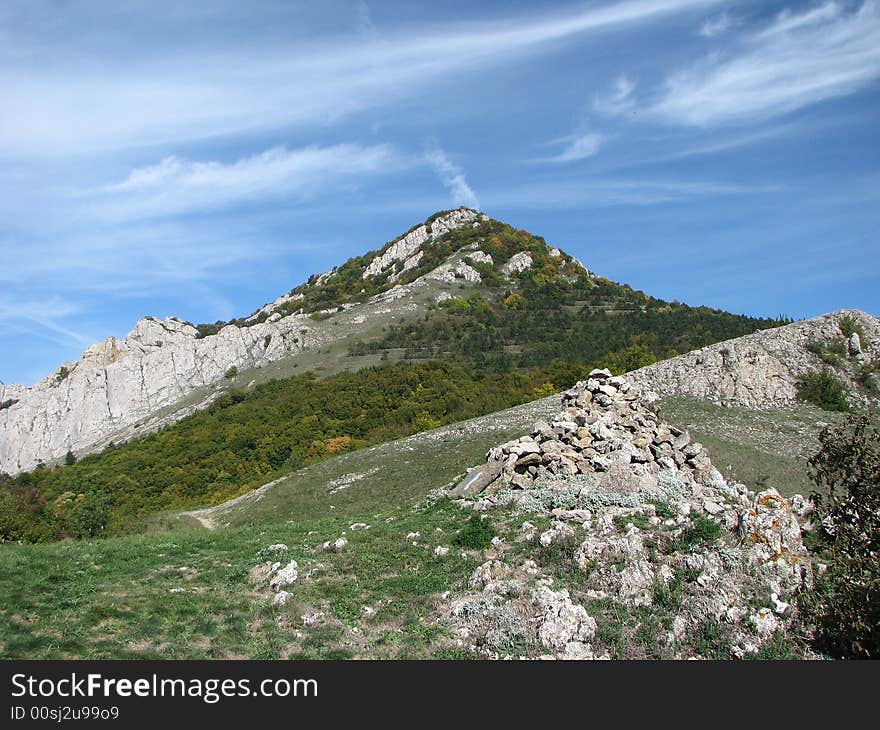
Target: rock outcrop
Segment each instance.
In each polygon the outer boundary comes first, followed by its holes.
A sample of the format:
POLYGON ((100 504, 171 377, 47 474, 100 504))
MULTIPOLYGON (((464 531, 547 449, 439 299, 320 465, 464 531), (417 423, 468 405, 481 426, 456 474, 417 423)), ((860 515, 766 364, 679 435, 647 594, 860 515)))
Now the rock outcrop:
POLYGON ((625 380, 596 369, 588 379, 562 395, 562 409, 552 420, 536 423, 530 434, 490 449, 485 465, 476 468, 446 494, 461 506, 482 513, 505 508, 550 519, 544 532, 524 521, 518 542, 533 545, 532 559, 523 560, 523 550, 497 543, 470 579, 468 591, 451 599, 447 620, 455 633, 475 650, 491 657, 517 656, 516 647, 536 646, 549 657, 564 659, 609 658, 607 645, 596 643, 604 622, 638 610, 641 620, 653 620, 662 633, 653 637, 670 657, 707 657, 698 636, 712 630, 712 658, 754 656, 792 617, 795 596, 812 581, 810 561, 802 540, 799 520, 811 507, 800 495, 787 500, 771 487, 756 494, 741 484, 727 482, 712 464, 705 449, 685 432, 662 422, 639 390, 625 380), (553 565, 563 566, 563 572, 554 576, 553 565))
MULTIPOLYGON (((797 400, 797 380, 804 375, 826 366, 810 343, 825 345, 836 343, 860 363, 880 361, 880 319, 857 310, 842 310, 829 314, 719 343, 633 371, 627 375, 630 382, 660 396, 685 395, 707 400, 722 405, 737 405, 754 408, 767 408, 789 406, 797 400), (853 321, 864 330, 866 342, 862 342, 857 333, 845 336, 840 323, 845 317, 853 321)), ((854 393, 859 391, 855 368, 837 367, 834 371, 854 393)))
MULTIPOLYGON (((245 327, 228 325, 212 336, 199 338, 197 329, 172 317, 163 321, 148 317, 140 320, 130 334, 122 340, 112 337, 88 348, 79 361, 66 364, 32 387, 0 385, 0 399, 16 398, 15 405, 0 412, 0 471, 14 474, 63 456, 69 450, 80 452, 98 446, 111 437, 123 440, 140 422, 178 404, 202 389, 224 380, 232 368, 240 369, 259 367, 312 346, 320 341, 309 317, 290 316, 273 323, 268 322, 245 327)), ((213 393, 205 392, 197 401, 210 401, 213 393)), ((181 416, 191 411, 183 407, 181 416)))
POLYGON ((413 263, 412 258, 423 244, 431 238, 439 236, 449 231, 480 219, 487 220, 486 216, 468 208, 460 208, 440 216, 429 223, 421 224, 390 245, 379 255, 375 257, 365 269, 363 273, 364 279, 384 272, 391 266, 397 262, 408 262, 410 269, 418 263, 418 258, 413 263))

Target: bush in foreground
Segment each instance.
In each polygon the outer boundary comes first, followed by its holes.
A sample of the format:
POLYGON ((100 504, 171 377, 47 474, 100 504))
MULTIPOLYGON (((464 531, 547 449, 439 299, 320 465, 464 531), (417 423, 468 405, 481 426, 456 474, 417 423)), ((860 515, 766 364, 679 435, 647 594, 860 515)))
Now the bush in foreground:
POLYGON ((811 472, 819 490, 810 496, 815 503, 820 524, 817 536, 827 570, 817 578, 816 589, 807 600, 807 614, 815 625, 818 648, 836 657, 857 658, 880 658, 880 428, 866 416, 852 416, 842 425, 825 429, 820 435, 821 450, 810 459, 811 472))

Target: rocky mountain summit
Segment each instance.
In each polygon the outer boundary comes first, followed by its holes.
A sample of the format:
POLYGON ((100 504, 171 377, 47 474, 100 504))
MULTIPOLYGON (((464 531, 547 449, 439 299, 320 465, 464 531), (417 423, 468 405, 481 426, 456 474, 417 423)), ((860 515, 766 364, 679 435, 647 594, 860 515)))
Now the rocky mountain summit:
MULTIPOLYGON (((260 368, 339 339, 378 317, 419 311, 429 289, 432 300, 451 296, 448 290, 462 282, 480 282, 480 274, 467 262, 484 262, 485 255, 478 251, 454 251, 435 266, 422 272, 418 265, 430 245, 451 231, 466 226, 478 226, 489 218, 473 210, 463 208, 439 214, 378 250, 353 261, 364 284, 351 298, 341 295, 323 310, 318 295, 339 289, 346 270, 336 269, 321 275, 242 320, 213 326, 207 332, 177 318, 143 317, 123 340, 112 337, 89 347, 78 361, 66 363, 34 386, 0 384, 0 471, 12 475, 61 459, 70 449, 78 456, 178 420, 213 401, 237 372, 260 368), (366 295, 368 285, 375 294, 366 295)), ((520 271, 525 264, 520 256, 510 270, 520 271)))
POLYGON ((830 364, 851 393, 860 391, 859 366, 869 366, 880 361, 880 319, 859 310, 842 310, 708 346, 628 373, 629 381, 659 396, 686 395, 725 405, 737 405, 754 408, 772 408, 792 405, 798 398, 797 383, 799 378, 830 364), (860 329, 862 334, 849 331, 845 322, 860 329))
POLYGON ((811 564, 801 538, 801 521, 810 511, 809 503, 800 496, 785 500, 772 487, 756 494, 741 484, 727 482, 713 465, 704 447, 691 441, 689 434, 661 421, 637 387, 606 371, 594 370, 588 379, 562 395, 562 409, 552 420, 537 422, 529 434, 489 450, 486 464, 475 468, 446 494, 480 515, 511 508, 526 515, 546 515, 546 530, 524 520, 514 546, 495 540, 489 559, 473 572, 466 594, 450 597, 445 619, 471 648, 493 658, 517 655, 516 646, 537 645, 550 657, 573 659, 608 658, 607 631, 603 633, 603 620, 610 620, 617 605, 624 611, 642 610, 644 622, 652 622, 671 657, 702 657, 725 646, 731 658, 755 655, 792 616, 793 598, 812 581, 811 564), (700 641, 700 634, 712 631, 712 642, 700 641))

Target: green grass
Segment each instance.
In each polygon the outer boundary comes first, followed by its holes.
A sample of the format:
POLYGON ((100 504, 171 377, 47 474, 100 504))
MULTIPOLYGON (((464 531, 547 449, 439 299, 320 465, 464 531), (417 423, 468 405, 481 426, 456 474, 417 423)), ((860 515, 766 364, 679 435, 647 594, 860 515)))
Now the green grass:
POLYGON ((692 513, 690 520, 691 524, 683 530, 671 548, 682 551, 710 544, 721 537, 725 533, 720 525, 708 518, 698 513, 692 513))
POLYGON ((483 519, 478 515, 474 514, 456 535, 452 541, 455 546, 467 549, 479 550, 488 548, 491 544, 492 539, 497 535, 490 519, 483 519))
POLYGON ((752 489, 759 489, 764 485, 775 488, 784 495, 807 494, 815 487, 809 479, 806 460, 819 448, 818 435, 822 423, 835 423, 841 420, 841 414, 822 410, 805 402, 789 408, 761 410, 738 407, 724 407, 689 397, 666 397, 658 403, 663 420, 690 431, 692 439, 706 445, 713 463, 726 478, 742 482, 752 489))
POLYGON ((349 531, 349 520, 333 516, 307 523, 277 522, 257 528, 237 528, 212 532, 184 528, 164 535, 144 535, 39 545, 0 545, 0 655, 4 658, 313 658, 430 656, 434 648, 453 649, 443 628, 424 623, 438 592, 462 588, 476 564, 474 556, 462 557, 453 551, 443 559, 432 554, 436 544, 449 544, 460 523, 459 509, 445 503, 419 510, 408 508, 361 515, 369 530, 349 531), (291 548, 285 559, 297 559, 303 572, 316 571, 290 588, 295 600, 279 610, 269 606, 266 582, 249 583, 248 572, 261 562, 260 550, 279 541, 291 548), (336 554, 321 550, 321 542, 338 537, 344 531, 350 546, 336 554), (303 624, 302 614, 323 610, 328 619, 310 627, 303 624), (422 531, 425 540, 415 547, 404 536, 412 530, 422 531), (374 607, 376 615, 365 618, 362 606, 374 607), (388 631, 398 637, 389 643, 388 631))
MULTIPOLYGON (((211 508, 206 516, 218 526, 254 526, 275 520, 278 515, 289 515, 298 522, 318 519, 329 513, 353 516, 369 510, 390 509, 422 499, 429 492, 464 474, 466 468, 483 462, 488 449, 528 430, 536 419, 549 417, 557 409, 558 399, 554 396, 474 419, 414 435, 404 439, 348 453, 299 469, 262 494, 249 493, 236 502, 211 508)), ((166 514, 151 519, 152 529, 167 529, 193 518, 181 513, 166 514)))
MULTIPOLYGON (((473 658, 430 618, 440 593, 462 589, 475 566, 485 558, 480 553, 455 547, 443 558, 433 555, 436 545, 451 546, 464 521, 458 509, 446 503, 414 510, 410 505, 484 459, 485 449, 525 432, 534 420, 554 413, 558 401, 553 397, 498 413, 344 455, 301 469, 272 488, 200 515, 221 529, 206 531, 197 518, 185 513, 165 513, 152 518, 149 534, 43 545, 0 545, 0 655, 6 658, 360 658, 473 658), (292 587, 293 601, 280 610, 270 607, 265 583, 251 584, 247 574, 266 557, 259 552, 277 541, 287 544, 305 576, 292 587), (338 554, 321 551, 321 544, 345 533, 350 545, 338 554), (322 610, 327 619, 306 627, 302 615, 322 610), (353 522, 369 523, 369 531, 349 531, 353 522), (422 533, 415 547, 404 536, 415 531, 422 533), (376 609, 373 617, 364 616, 363 605, 376 609)), ((714 463, 754 488, 754 477, 769 476, 768 483, 786 493, 809 490, 803 456, 812 452, 817 420, 831 421, 834 416, 807 406, 772 412, 717 407, 688 399, 665 399, 661 405, 663 419, 685 428, 709 448, 714 463)), ((693 576, 683 575, 655 594, 655 607, 628 611, 609 605, 585 602, 600 624, 595 647, 614 656, 663 657, 674 650, 658 642, 693 576)), ((573 563, 574 545, 559 544, 559 550, 534 551, 527 543, 517 547, 524 557, 539 559, 548 572, 576 590, 590 578, 573 563)), ((544 529, 548 518, 494 514, 492 523, 501 538, 511 545, 524 518, 544 529)), ((693 641, 726 657, 726 639, 710 624, 696 629, 693 641)), ((767 649, 774 657, 790 653, 782 644, 767 649)), ((655 505, 658 516, 673 516, 667 505, 655 505)))

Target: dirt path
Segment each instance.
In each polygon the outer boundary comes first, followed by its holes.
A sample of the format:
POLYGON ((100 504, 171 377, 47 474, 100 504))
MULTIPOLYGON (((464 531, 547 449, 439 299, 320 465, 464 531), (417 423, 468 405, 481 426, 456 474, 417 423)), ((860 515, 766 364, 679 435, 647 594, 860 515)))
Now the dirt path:
POLYGON ((214 530, 224 526, 216 521, 216 517, 224 510, 237 504, 254 501, 258 501, 268 491, 276 485, 290 476, 285 474, 285 476, 272 481, 232 499, 218 505, 182 513, 182 516, 190 517, 196 520, 207 530, 214 530))

